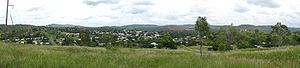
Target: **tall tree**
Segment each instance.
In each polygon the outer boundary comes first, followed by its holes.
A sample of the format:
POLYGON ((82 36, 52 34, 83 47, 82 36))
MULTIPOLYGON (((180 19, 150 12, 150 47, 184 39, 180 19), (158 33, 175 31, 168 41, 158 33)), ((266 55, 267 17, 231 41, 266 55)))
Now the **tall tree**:
POLYGON ((81 40, 79 43, 81 46, 90 46, 89 41, 90 43, 90 39, 89 32, 88 30, 80 30, 80 32, 79 36, 81 40))
POLYGON ((233 26, 233 24, 232 24, 228 26, 226 26, 220 27, 220 29, 217 35, 217 39, 220 40, 224 41, 226 44, 226 48, 229 48, 224 50, 231 50, 231 46, 229 46, 237 42, 234 41, 239 41, 238 38, 241 39, 243 39, 243 36, 240 35, 238 30, 233 26))
POLYGON ((271 26, 272 30, 272 32, 270 32, 276 34, 277 44, 279 46, 281 46, 284 42, 286 39, 286 38, 290 33, 290 31, 286 25, 281 24, 281 22, 277 22, 277 24, 273 26, 271 26))
MULTIPOLYGON (((207 19, 208 18, 199 16, 196 22, 195 27, 194 29, 199 32, 200 38, 201 40, 201 38, 205 38, 210 32, 210 28, 208 22, 207 23, 207 19)), ((200 47, 200 53, 202 56, 202 44, 200 47)))

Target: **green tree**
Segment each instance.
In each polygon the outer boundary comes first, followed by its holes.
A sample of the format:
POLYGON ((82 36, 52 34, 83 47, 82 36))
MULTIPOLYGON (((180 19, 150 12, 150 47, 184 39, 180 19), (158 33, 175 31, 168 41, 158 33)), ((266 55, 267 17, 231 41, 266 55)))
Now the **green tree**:
POLYGON ((281 22, 277 22, 277 24, 273 26, 271 26, 272 30, 271 34, 272 33, 276 35, 277 42, 276 42, 278 46, 282 46, 282 44, 284 44, 286 40, 286 38, 289 34, 290 36, 290 31, 286 25, 281 24, 281 22))
POLYGON ((266 45, 262 43, 265 42, 267 38, 267 35, 262 32, 258 32, 260 31, 257 29, 255 29, 255 32, 247 33, 250 35, 247 35, 252 37, 249 39, 252 39, 248 42, 252 45, 266 45))
POLYGON ((87 30, 80 30, 80 32, 79 36, 81 40, 80 39, 79 45, 84 46, 93 46, 89 44, 90 42, 90 38, 89 31, 87 30))
POLYGON ((232 48, 226 44, 226 42, 219 40, 218 41, 214 41, 216 42, 214 43, 212 49, 216 51, 219 50, 217 51, 222 51, 231 50, 232 48))
MULTIPOLYGON (((208 22, 207 23, 207 19, 208 18, 204 17, 199 16, 196 22, 195 27, 194 29, 199 32, 200 38, 200 39, 207 36, 210 32, 210 28, 208 22)), ((200 47, 200 53, 202 56, 202 44, 200 47)))
POLYGON ((174 41, 173 41, 172 37, 168 35, 169 36, 164 36, 162 39, 163 48, 164 47, 172 49, 177 49, 177 46, 176 46, 174 41))
MULTIPOLYGON (((247 37, 241 34, 240 33, 232 24, 228 26, 226 26, 220 27, 219 31, 216 36, 217 40, 216 38, 215 41, 222 41, 226 42, 226 47, 231 47, 232 44, 237 44, 237 41, 240 41, 246 39, 244 38, 248 38, 247 37)), ((229 49, 224 49, 227 50, 231 50, 229 49)))
POLYGON ((300 44, 300 31, 297 31, 293 33, 295 34, 294 40, 296 41, 296 44, 300 44))
POLYGON ((101 46, 108 47, 106 46, 111 46, 115 45, 115 44, 117 40, 118 36, 110 34, 102 34, 100 35, 96 35, 100 38, 96 39, 96 40, 100 41, 97 43, 100 43, 105 44, 101 46))
POLYGON ((73 39, 69 37, 65 37, 65 41, 64 39, 62 45, 72 45, 72 44, 74 40, 73 39))
POLYGON ((226 27, 225 32, 226 39, 227 45, 231 45, 236 43, 234 42, 237 41, 241 38, 242 38, 240 34, 239 33, 239 32, 233 25, 232 23, 231 25, 226 27), (239 37, 240 37, 240 38, 239 39, 239 37))

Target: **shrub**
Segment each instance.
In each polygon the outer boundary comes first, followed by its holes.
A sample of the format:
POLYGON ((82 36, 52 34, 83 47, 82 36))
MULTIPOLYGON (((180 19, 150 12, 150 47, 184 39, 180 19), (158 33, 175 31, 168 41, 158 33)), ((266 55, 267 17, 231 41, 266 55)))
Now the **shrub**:
POLYGON ((174 41, 173 40, 171 36, 164 36, 162 39, 163 47, 169 48, 172 49, 177 49, 177 46, 176 46, 174 41))
POLYGON ((212 48, 209 48, 210 51, 211 49, 216 51, 219 50, 217 51, 222 51, 231 50, 232 48, 232 47, 226 44, 226 42, 218 40, 219 41, 215 41, 217 42, 213 44, 212 48))
POLYGON ((249 45, 245 44, 237 44, 237 48, 240 49, 250 48, 249 45))
POLYGON ((257 44, 250 44, 246 42, 240 42, 238 43, 237 44, 237 48, 240 49, 251 48, 255 47, 251 45, 259 45, 257 44))
POLYGON ((120 48, 121 47, 111 45, 107 45, 105 48, 108 50, 115 51, 119 50, 120 48))

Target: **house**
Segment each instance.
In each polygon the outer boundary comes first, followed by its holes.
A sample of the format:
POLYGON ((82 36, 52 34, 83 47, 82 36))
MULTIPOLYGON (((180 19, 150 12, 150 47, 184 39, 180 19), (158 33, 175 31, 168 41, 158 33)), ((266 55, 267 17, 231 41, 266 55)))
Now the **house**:
POLYGON ((34 44, 38 44, 38 42, 37 41, 33 41, 34 44))
POLYGON ((153 42, 150 44, 154 46, 154 48, 158 48, 155 46, 159 45, 155 42, 153 42))
POLYGON ((48 42, 44 43, 47 45, 50 45, 50 43, 48 42))
POLYGON ((22 44, 25 44, 25 42, 23 41, 19 42, 22 44))
POLYGON ((62 42, 59 42, 60 45, 62 45, 62 42))
POLYGON ((16 42, 20 40, 21 39, 15 39, 16 42))
POLYGON ((79 34, 81 33, 64 33, 63 35, 71 37, 79 37, 79 34))

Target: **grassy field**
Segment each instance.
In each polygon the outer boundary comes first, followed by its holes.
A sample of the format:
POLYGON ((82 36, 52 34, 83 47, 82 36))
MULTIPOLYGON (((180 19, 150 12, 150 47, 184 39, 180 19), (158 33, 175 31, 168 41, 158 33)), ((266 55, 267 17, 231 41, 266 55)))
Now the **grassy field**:
POLYGON ((27 45, 23 45, 11 43, 4 43, 0 42, 0 68, 49 68, 105 68, 204 68, 266 68, 300 68, 300 46, 289 46, 274 48, 258 48, 248 49, 234 50, 226 52, 220 52, 210 51, 204 50, 204 54, 202 57, 199 53, 199 47, 186 47, 180 48, 176 50, 160 49, 140 49, 124 48, 120 48, 116 50, 108 50, 104 48, 96 47, 90 47, 68 46, 47 46, 27 45))

